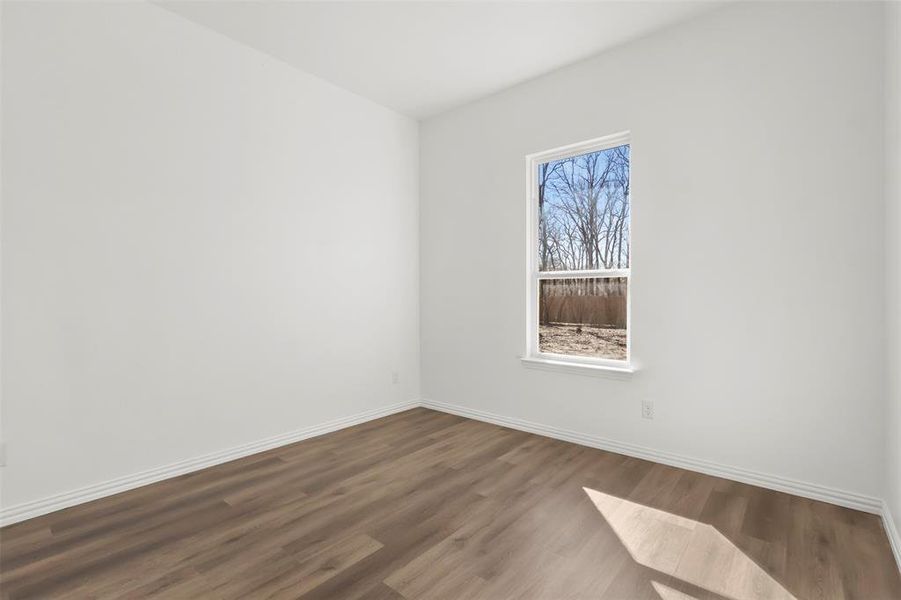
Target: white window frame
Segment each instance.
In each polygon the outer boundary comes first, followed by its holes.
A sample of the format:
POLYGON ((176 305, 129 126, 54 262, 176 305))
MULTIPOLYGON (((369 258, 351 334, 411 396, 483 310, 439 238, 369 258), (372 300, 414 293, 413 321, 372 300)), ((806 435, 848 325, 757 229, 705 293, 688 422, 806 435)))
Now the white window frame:
POLYGON ((539 271, 539 259, 538 168, 540 164, 631 144, 631 134, 627 131, 566 146, 547 151, 531 154, 526 157, 527 195, 527 270, 526 351, 521 358, 523 366, 583 374, 594 374, 605 375, 612 374, 629 375, 636 370, 632 361, 632 331, 631 282, 633 254, 631 250, 632 232, 632 211, 630 206, 629 222, 630 234, 630 254, 629 269, 607 269, 576 271, 539 271), (623 277, 628 280, 626 300, 627 304, 626 360, 618 360, 540 352, 538 344, 538 304, 539 282, 544 279, 587 278, 592 277, 623 277))

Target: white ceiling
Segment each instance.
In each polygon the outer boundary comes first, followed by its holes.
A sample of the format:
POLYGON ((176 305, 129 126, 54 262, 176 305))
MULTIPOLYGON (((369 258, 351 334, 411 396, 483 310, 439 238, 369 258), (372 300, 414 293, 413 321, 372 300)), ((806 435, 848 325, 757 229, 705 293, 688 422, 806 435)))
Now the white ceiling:
POLYGON ((422 119, 601 52, 606 49, 710 9, 716 3, 695 1, 511 2, 292 2, 268 0, 232 1, 167 0, 156 4, 335 84, 412 117, 422 119))

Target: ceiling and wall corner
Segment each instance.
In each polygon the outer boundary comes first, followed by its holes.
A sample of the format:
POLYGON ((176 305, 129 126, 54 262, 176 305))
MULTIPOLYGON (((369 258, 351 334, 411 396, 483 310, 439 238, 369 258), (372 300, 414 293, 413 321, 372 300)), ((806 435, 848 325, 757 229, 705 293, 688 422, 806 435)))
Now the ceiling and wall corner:
POLYGON ((315 75, 416 119, 426 118, 577 61, 718 7, 723 2, 699 1, 515 2, 285 2, 158 0, 156 4, 315 75))

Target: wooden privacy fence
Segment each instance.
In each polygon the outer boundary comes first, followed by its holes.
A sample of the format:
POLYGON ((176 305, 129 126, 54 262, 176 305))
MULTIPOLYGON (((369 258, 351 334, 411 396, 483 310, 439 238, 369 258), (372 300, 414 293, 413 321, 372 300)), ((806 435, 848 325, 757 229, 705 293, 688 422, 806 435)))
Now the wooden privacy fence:
POLYGON ((560 323, 582 324, 624 329, 627 322, 627 284, 625 278, 594 278, 590 279, 570 279, 542 280, 539 295, 539 316, 541 324, 560 323))

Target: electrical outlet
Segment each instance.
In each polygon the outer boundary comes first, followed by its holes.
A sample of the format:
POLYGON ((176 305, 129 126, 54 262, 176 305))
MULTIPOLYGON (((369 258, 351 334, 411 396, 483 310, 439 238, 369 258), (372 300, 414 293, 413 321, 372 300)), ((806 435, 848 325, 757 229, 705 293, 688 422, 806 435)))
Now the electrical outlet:
POLYGON ((654 419, 654 408, 653 401, 646 399, 642 401, 641 409, 642 407, 642 418, 649 419, 654 419))
POLYGON ((392 371, 392 383, 397 385, 400 381, 400 375, 398 371, 392 371))

